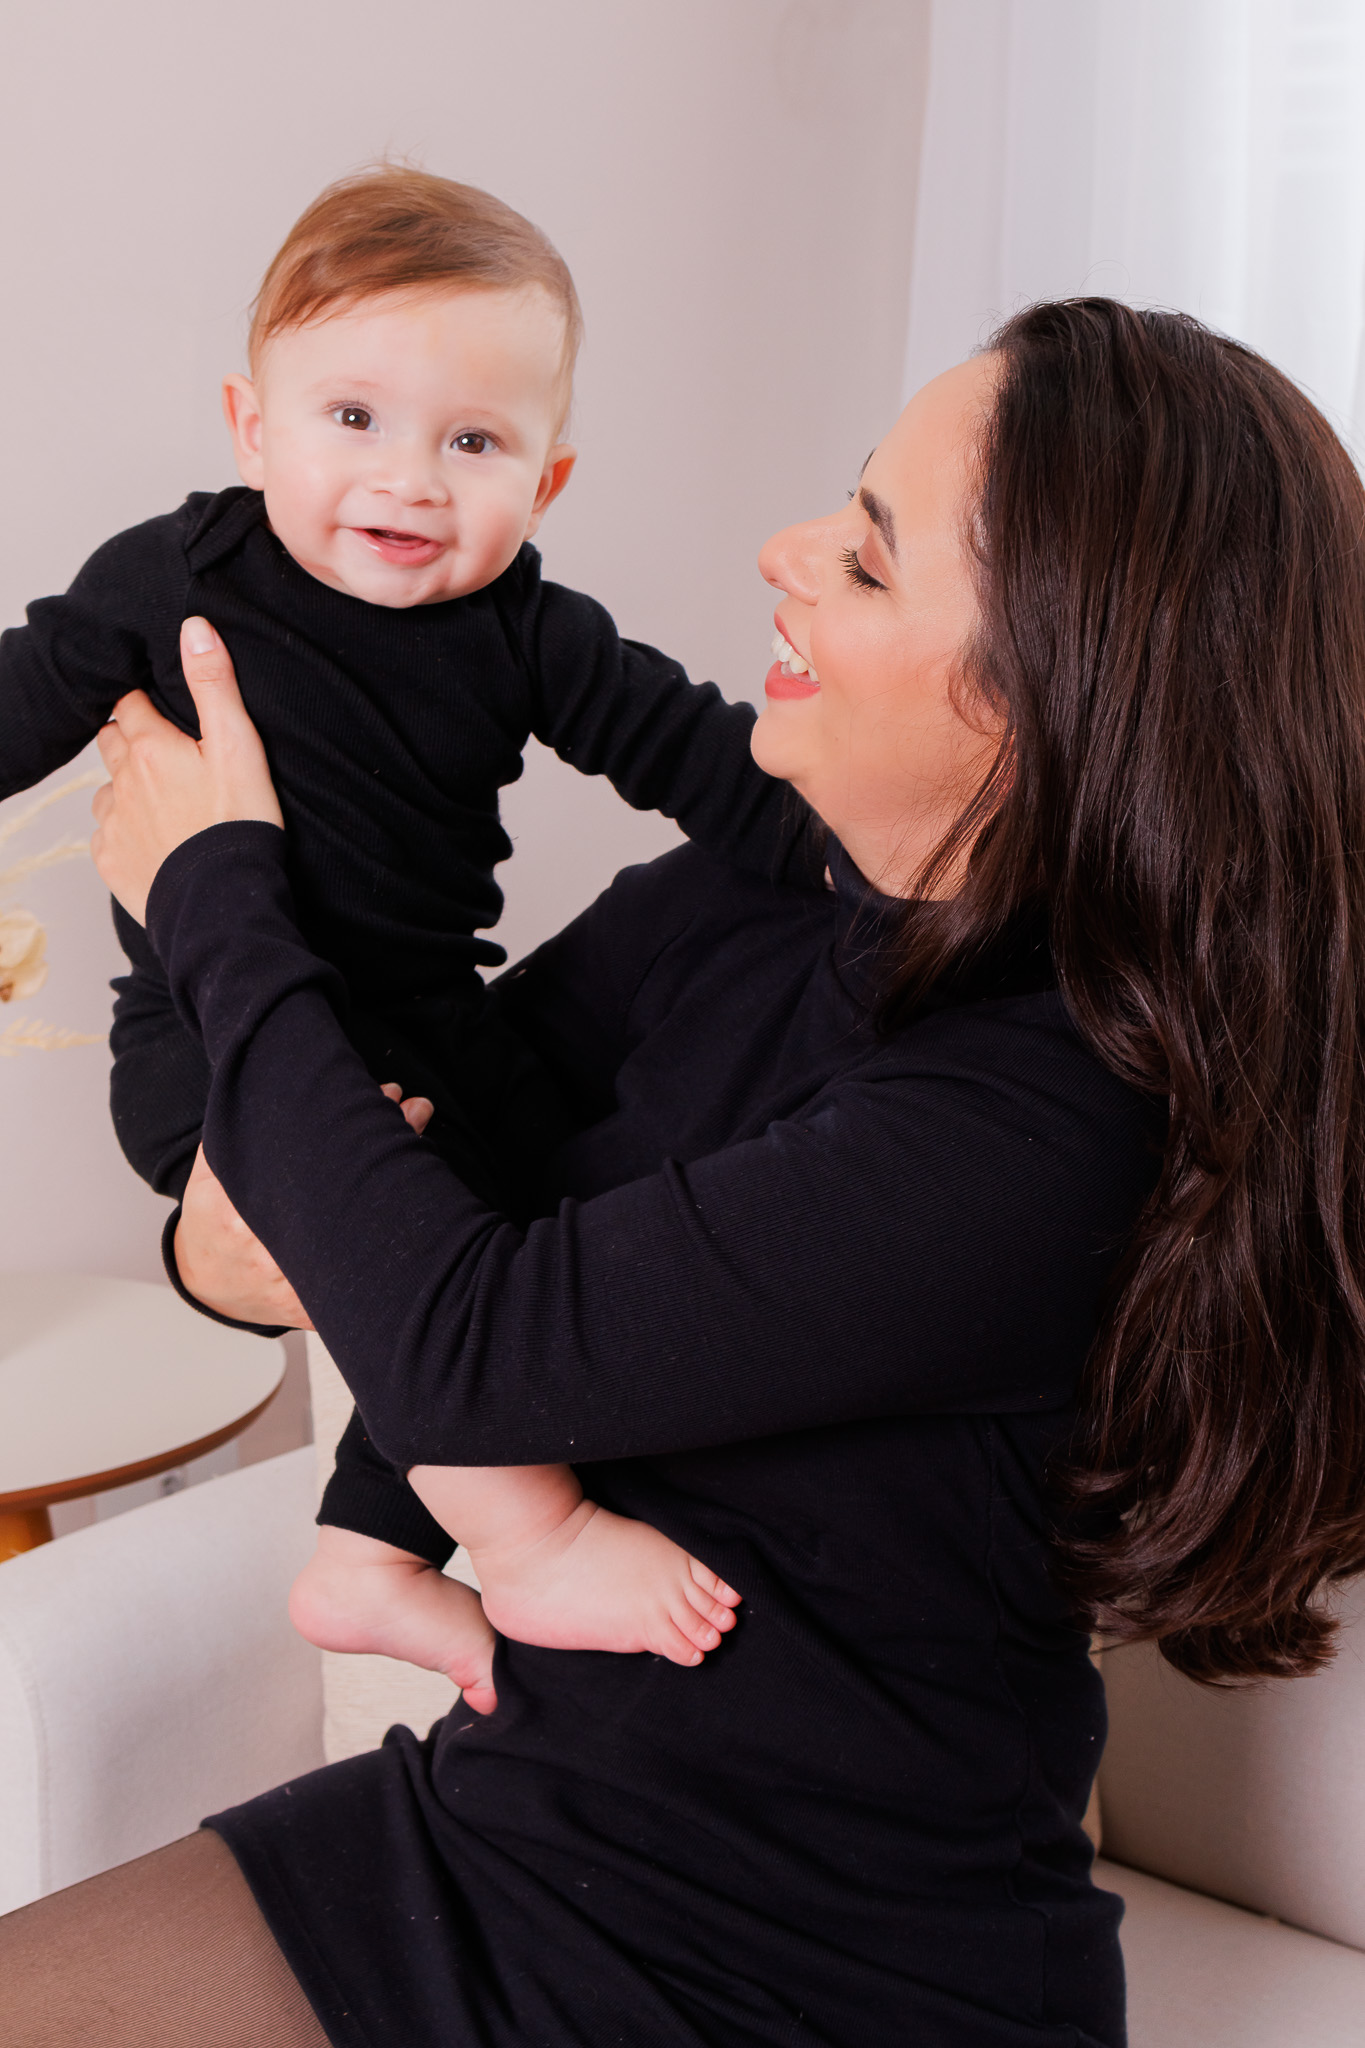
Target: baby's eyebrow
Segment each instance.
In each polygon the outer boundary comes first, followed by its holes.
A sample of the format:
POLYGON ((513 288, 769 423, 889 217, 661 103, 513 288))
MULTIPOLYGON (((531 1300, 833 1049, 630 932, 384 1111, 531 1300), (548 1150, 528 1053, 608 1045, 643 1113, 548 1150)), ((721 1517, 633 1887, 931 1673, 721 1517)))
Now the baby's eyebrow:
POLYGON ((858 494, 859 501, 885 542, 893 558, 898 561, 898 555, 894 519, 889 507, 866 487, 861 487, 858 494))

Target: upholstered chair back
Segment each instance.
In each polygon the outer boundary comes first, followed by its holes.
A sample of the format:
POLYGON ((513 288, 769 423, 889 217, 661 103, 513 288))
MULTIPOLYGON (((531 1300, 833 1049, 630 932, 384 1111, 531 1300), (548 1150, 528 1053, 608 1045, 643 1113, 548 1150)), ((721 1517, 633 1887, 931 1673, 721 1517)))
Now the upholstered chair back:
POLYGON ((1110 1651, 1102 1658, 1110 1715, 1110 1737, 1100 1777, 1104 1855, 1186 1887, 1213 1895, 1365 1950, 1365 1581, 1358 1581, 1336 1603, 1343 1622, 1338 1654, 1330 1666, 1312 1678, 1224 1690, 1201 1687, 1183 1678, 1147 1647, 1110 1651))

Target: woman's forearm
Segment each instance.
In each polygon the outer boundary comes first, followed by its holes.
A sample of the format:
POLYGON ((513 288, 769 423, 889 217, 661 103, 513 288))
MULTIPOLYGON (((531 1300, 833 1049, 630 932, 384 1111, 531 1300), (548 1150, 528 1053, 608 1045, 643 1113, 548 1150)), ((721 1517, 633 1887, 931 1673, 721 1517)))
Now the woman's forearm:
POLYGON ((987 1036, 977 1083, 959 1031, 949 1073, 929 1031, 920 1072, 835 1088, 795 1119, 691 1164, 675 1164, 518 1231, 472 1195, 380 1096, 336 1020, 334 972, 307 950, 293 921, 279 831, 257 823, 202 831, 167 860, 149 897, 149 928, 184 1014, 200 1028, 213 1072, 205 1130, 205 1153, 235 1206, 276 1257, 350 1384, 377 1449, 398 1465, 580 1462, 672 1451, 887 1414, 1065 1402, 1106 1265, 1095 1257, 1095 1204, 1066 1149, 1037 1141, 1056 1109, 1045 1085, 1021 1102, 994 1085, 1000 1040, 987 1036), (972 1143, 964 1146, 964 1088, 972 1103, 972 1143), (998 1260, 1010 1267, 1009 1287, 992 1282, 998 1260))

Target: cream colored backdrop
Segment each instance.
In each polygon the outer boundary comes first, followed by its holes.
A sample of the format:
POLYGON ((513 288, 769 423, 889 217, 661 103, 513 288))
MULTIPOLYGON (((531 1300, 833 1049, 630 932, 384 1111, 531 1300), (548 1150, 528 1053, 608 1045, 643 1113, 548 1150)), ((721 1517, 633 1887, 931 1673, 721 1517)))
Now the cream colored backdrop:
MULTIPOLYGON (((657 641, 735 696, 755 695, 767 664, 771 602, 752 565, 767 532, 836 501, 898 406, 924 78, 926 7, 921 0, 499 0, 412 0, 399 11, 342 0, 130 0, 116 8, 78 0, 11 3, 0 15, 0 388, 4 421, 0 625, 18 622, 29 598, 63 588, 86 555, 111 533, 233 479, 216 401, 221 372, 241 364, 244 314, 261 269, 296 213, 325 182, 380 152, 406 152, 435 170, 490 187, 547 228, 575 270, 589 327, 576 413, 581 469, 543 534, 549 572, 606 600, 627 632, 657 641)), ((106 1122, 106 1053, 100 1045, 0 1060, 0 1268, 67 1268, 155 1276, 161 1207, 124 1166, 106 1122)), ((520 951, 589 900, 621 863, 667 846, 670 828, 628 812, 609 790, 537 757, 505 806, 519 850, 507 874, 506 943, 520 951)), ((38 996, 0 1009, 103 1034, 117 955, 96 878, 75 863, 38 877, 17 896, 51 926, 52 976, 38 996)), ((84 831, 84 795, 51 815, 57 830, 84 831)))

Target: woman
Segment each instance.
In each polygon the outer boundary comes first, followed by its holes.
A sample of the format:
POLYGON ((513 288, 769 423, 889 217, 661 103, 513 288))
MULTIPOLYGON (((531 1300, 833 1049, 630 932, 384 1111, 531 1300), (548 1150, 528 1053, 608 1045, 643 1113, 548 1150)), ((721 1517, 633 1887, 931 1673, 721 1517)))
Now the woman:
POLYGON ((33 2021, 15 2042, 185 2038, 271 2044, 941 2043, 956 2048, 1122 2042, 1117 1902, 1092 1889, 1081 1819, 1104 1731, 1086 1626, 1155 1637, 1198 1677, 1311 1670, 1331 1648, 1316 1589, 1364 1563, 1360 1029, 1354 969, 1365 933, 1365 571, 1360 483, 1320 416, 1267 364, 1187 321, 1087 300, 1019 315, 981 358, 926 387, 872 458, 847 509, 771 541, 762 559, 796 663, 775 668, 754 748, 829 827, 829 886, 768 888, 686 850, 632 874, 504 984, 502 997, 580 1106, 581 1130, 546 1165, 545 1217, 519 1233, 463 1189, 367 1083, 292 922, 272 790, 221 652, 186 662, 201 704, 202 748, 125 699, 100 808, 100 869, 150 933, 215 1069, 204 1152, 256 1242, 236 1239, 209 1174, 181 1220, 177 1256, 201 1299, 246 1319, 310 1315, 340 1362, 379 1450, 398 1463, 574 1461, 594 1497, 660 1526, 744 1593, 739 1626, 703 1668, 501 1646, 493 1717, 463 1713, 214 1819, 212 1831, 13 1916, 0 1958, 33 2021))

